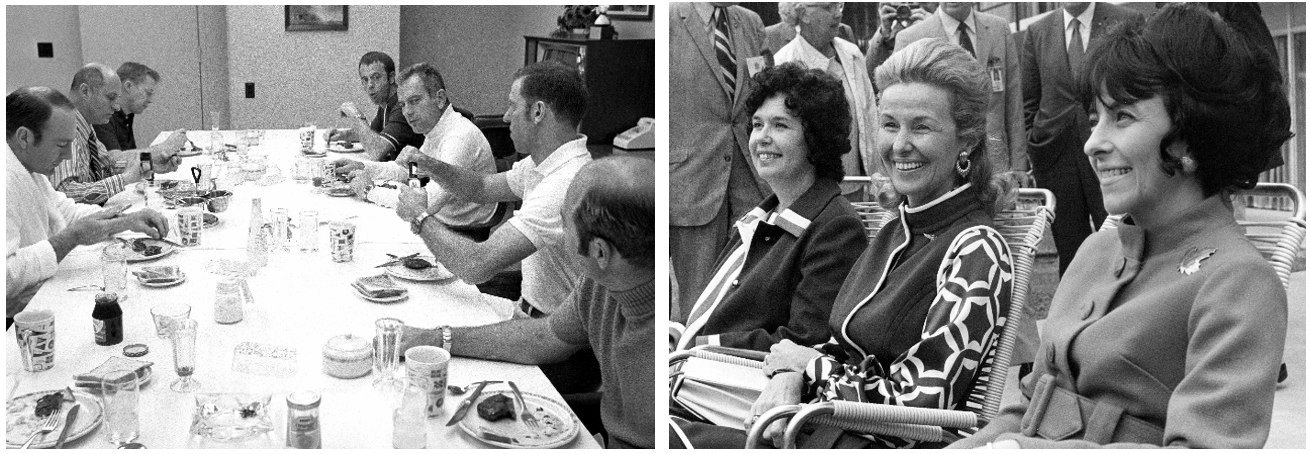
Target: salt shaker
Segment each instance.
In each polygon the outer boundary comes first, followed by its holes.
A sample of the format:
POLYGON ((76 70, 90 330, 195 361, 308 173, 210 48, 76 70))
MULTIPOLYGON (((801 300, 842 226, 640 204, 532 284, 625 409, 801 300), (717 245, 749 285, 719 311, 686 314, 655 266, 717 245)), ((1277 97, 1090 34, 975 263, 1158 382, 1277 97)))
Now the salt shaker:
POLYGON ((321 449, 321 434, 319 416, 320 397, 318 393, 309 390, 293 392, 286 397, 287 405, 286 446, 299 449, 321 449))

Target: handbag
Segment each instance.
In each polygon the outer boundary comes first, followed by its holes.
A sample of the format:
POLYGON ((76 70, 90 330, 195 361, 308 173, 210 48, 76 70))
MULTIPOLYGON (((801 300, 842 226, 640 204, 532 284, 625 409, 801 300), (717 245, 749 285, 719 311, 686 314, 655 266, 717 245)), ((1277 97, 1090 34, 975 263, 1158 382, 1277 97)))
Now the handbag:
POLYGON ((760 369, 694 357, 672 367, 670 379, 671 404, 705 422, 720 426, 738 428, 751 416, 751 407, 759 397, 769 380, 760 369))

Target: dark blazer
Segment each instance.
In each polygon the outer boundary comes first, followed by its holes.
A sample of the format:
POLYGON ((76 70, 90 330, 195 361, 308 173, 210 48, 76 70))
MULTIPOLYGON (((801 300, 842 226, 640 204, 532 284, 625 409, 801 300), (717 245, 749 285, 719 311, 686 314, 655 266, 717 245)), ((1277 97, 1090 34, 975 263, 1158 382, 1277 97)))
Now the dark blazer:
MULTIPOLYGON (((1028 136, 1028 148, 1036 174, 1060 165, 1073 165, 1070 160, 1087 161, 1082 151, 1090 132, 1087 113, 1078 101, 1075 93, 1074 78, 1068 64, 1063 11, 1056 10, 1029 26, 1025 37, 1022 68, 1023 76, 1021 83, 1024 97, 1024 121, 1028 136)), ((1100 1, 1095 6, 1089 42, 1098 38, 1115 22, 1130 20, 1143 20, 1140 12, 1100 1)))
POLYGON ((706 29, 706 18, 702 18, 691 3, 670 3, 669 36, 669 70, 670 152, 669 159, 670 203, 670 223, 674 226, 700 226, 709 223, 723 205, 733 159, 745 159, 751 169, 762 198, 770 193, 767 183, 760 179, 753 166, 747 149, 750 121, 745 111, 745 100, 754 88, 745 59, 759 55, 764 39, 763 25, 757 14, 739 6, 727 7, 732 45, 738 61, 735 93, 730 100, 726 83, 718 76, 719 66, 713 43, 706 29))
MULTIPOLYGON (((852 266, 865 248, 866 234, 859 216, 839 191, 837 183, 830 180, 818 180, 784 212, 793 212, 810 223, 802 228, 759 222, 738 278, 731 283, 728 292, 714 309, 704 326, 696 332, 695 344, 708 344, 710 335, 718 335, 718 345, 764 351, 781 339, 789 339, 801 345, 812 345, 825 342, 831 338, 827 323, 835 296, 852 266)), ((741 235, 736 233, 721 255, 715 269, 719 269, 729 255, 743 244, 741 235)), ((776 196, 771 196, 758 207, 766 213, 779 204, 776 196)))
MULTIPOLYGON (((974 11, 977 41, 974 45, 977 59, 984 68, 996 67, 1002 70, 1003 90, 990 92, 986 121, 987 139, 987 150, 994 173, 1016 170, 1027 170, 1027 142, 1022 113, 1022 97, 1020 84, 1019 52, 1005 19, 997 16, 974 11)), ((898 33, 894 49, 899 50, 920 39, 931 38, 941 38, 956 41, 945 34, 940 11, 898 33)))

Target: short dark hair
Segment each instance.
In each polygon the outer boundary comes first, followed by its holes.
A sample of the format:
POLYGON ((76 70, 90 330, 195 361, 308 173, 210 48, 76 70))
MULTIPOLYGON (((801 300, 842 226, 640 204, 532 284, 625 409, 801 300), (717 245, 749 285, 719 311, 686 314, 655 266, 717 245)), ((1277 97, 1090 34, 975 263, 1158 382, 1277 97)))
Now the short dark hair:
POLYGON ((435 96, 437 91, 445 89, 444 80, 436 67, 426 62, 421 62, 404 69, 396 79, 398 84, 415 76, 421 77, 425 90, 429 96, 435 96))
POLYGON ((132 81, 135 84, 140 84, 145 82, 145 78, 149 77, 158 83, 162 78, 158 72, 147 66, 136 62, 124 62, 117 68, 116 72, 122 82, 132 81))
POLYGON ((76 92, 78 87, 84 83, 94 90, 104 86, 104 73, 105 68, 101 65, 93 63, 94 64, 88 64, 82 67, 75 73, 70 87, 70 91, 76 92))
POLYGON ((1092 102, 1130 104, 1159 95, 1171 119, 1172 129, 1163 139, 1159 149, 1163 171, 1170 175, 1182 168, 1181 161, 1167 153, 1167 146, 1181 139, 1198 164, 1196 173, 1205 196, 1211 196, 1226 188, 1251 189, 1271 158, 1292 135, 1290 107, 1277 65, 1258 48, 1249 45, 1217 15, 1195 5, 1171 4, 1160 10, 1146 22, 1125 22, 1111 29, 1089 49, 1088 69, 1077 78, 1077 89, 1086 110, 1093 106, 1092 102))
POLYGON ((807 159, 814 166, 816 178, 839 180, 843 179, 842 155, 851 151, 850 138, 851 114, 841 81, 827 72, 815 69, 806 69, 798 63, 791 62, 765 69, 753 77, 758 87, 746 99, 747 114, 752 115, 769 99, 781 95, 788 110, 801 121, 808 153, 807 159))
MULTIPOLYGON (((592 239, 601 238, 616 248, 621 256, 634 265, 646 269, 654 269, 655 247, 655 199, 653 184, 633 184, 629 182, 605 181, 605 177, 598 177, 603 181, 590 185, 582 196, 572 215, 579 240, 579 254, 587 255, 587 245, 592 239)), ((643 159, 609 157, 596 161, 601 162, 613 159, 643 159)))
POLYGON ((587 110, 588 94, 580 73, 575 69, 554 60, 548 60, 528 65, 515 72, 514 81, 522 78, 521 95, 530 103, 541 101, 551 108, 557 118, 576 128, 580 123, 587 110))
POLYGON ((6 99, 7 109, 6 119, 7 131, 7 138, 12 138, 19 127, 24 127, 33 132, 36 143, 40 143, 45 127, 51 116, 54 108, 74 109, 74 105, 66 96, 54 89, 46 87, 22 87, 8 94, 6 99))
POLYGON ((395 64, 392 58, 386 53, 375 51, 369 51, 360 58, 358 66, 367 66, 376 63, 380 63, 384 66, 385 72, 389 75, 394 75, 396 71, 395 64))

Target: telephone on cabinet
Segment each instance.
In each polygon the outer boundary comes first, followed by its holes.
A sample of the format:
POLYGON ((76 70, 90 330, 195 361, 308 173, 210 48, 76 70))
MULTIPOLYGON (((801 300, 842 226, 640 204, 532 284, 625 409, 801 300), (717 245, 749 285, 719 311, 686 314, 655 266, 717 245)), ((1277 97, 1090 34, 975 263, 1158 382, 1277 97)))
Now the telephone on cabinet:
POLYGON ((644 117, 639 120, 638 125, 616 136, 613 141, 613 146, 625 149, 651 149, 655 148, 654 139, 654 131, 655 119, 648 117, 644 117))

